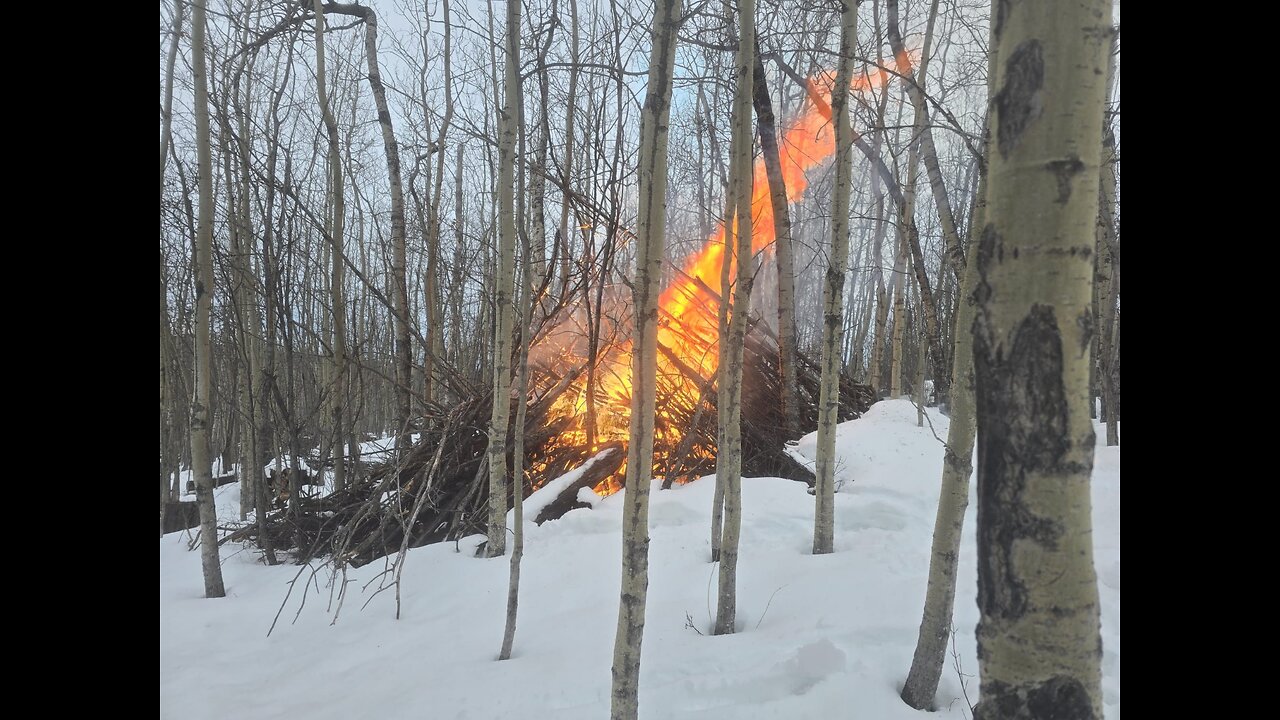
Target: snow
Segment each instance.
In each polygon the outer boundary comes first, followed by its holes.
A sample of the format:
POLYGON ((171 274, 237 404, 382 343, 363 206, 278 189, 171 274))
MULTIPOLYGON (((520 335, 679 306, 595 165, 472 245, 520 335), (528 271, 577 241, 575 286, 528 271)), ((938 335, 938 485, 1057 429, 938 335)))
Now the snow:
MULTIPOLYGON (((188 552, 185 532, 160 540, 161 718, 340 718, 593 719, 607 716, 619 590, 623 491, 540 527, 533 525, 535 494, 526 503, 526 545, 514 658, 498 663, 508 578, 509 558, 478 559, 471 556, 481 536, 415 549, 404 569, 399 621, 394 590, 377 593, 383 562, 347 571, 344 603, 326 567, 262 566, 253 548, 222 546, 227 598, 204 600, 198 552, 188 552)), ((719 719, 852 717, 871 720, 969 718, 965 695, 977 702, 974 502, 965 521, 955 613, 955 657, 948 659, 937 697, 939 712, 924 716, 897 698, 913 653, 923 600, 940 474, 947 419, 931 410, 932 427, 916 428, 916 409, 908 401, 885 401, 838 429, 839 472, 845 481, 836 497, 836 553, 811 556, 813 500, 802 483, 773 478, 745 479, 737 635, 711 636, 717 567, 708 562, 712 482, 704 480, 663 491, 654 482, 650 510, 650 577, 643 650, 640 705, 643 718, 719 719)), ((1101 598, 1105 711, 1111 720, 1120 714, 1120 452, 1098 443, 1093 481, 1095 557, 1101 598)), ((216 489, 220 519, 238 518, 238 483, 216 489)), ((810 434, 796 448, 811 459, 816 439, 810 434)))
MULTIPOLYGON (((375 463, 386 462, 395 446, 395 438, 388 436, 364 442, 359 444, 361 463, 375 463)), ((274 457, 263 466, 263 472, 268 475, 275 471, 278 463, 281 469, 287 469, 291 467, 291 456, 283 455, 278 457, 274 457)), ((302 464, 307 471, 312 467, 318 466, 320 459, 320 449, 312 448, 305 453, 305 457, 299 457, 302 464)), ((411 433, 410 438, 410 443, 416 443, 420 437, 420 433, 411 433)), ((326 471, 326 475, 330 475, 332 471, 326 471)))

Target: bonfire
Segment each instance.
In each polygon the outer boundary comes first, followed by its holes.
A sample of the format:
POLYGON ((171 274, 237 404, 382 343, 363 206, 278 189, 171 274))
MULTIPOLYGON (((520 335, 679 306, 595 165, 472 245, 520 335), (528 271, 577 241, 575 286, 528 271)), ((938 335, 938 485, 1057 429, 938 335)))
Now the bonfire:
MULTIPOLYGON (((290 512, 272 512, 265 527, 274 547, 294 547, 299 561, 331 553, 337 562, 361 565, 403 549, 484 532, 488 513, 487 422, 493 402, 490 388, 420 421, 420 440, 394 461, 369 467, 353 485, 321 497, 299 499, 290 512)), ((586 350, 585 320, 564 303, 556 313, 540 319, 530 354, 530 381, 524 437, 524 472, 517 490, 527 496, 550 481, 588 465, 532 518, 540 524, 586 504, 577 499, 584 486, 603 498, 623 488, 631 402, 631 342, 625 338, 596 347, 593 366, 586 350)), ((698 252, 685 259, 659 300, 657 409, 652 476, 666 487, 715 474, 720 294, 717 290, 725 257, 725 227, 720 225, 698 252)), ((814 484, 812 470, 789 451, 790 432, 783 410, 779 341, 766 322, 753 315, 745 339, 742 386, 742 475, 782 477, 814 484)), ((812 103, 786 126, 779 149, 788 203, 801 198, 808 186, 806 172, 827 160, 835 150, 828 103, 833 74, 824 72, 809 80, 812 103)), ((775 239, 773 211, 763 161, 757 161, 753 174, 753 261, 770 262, 775 239)), ((797 352, 796 393, 802 430, 809 433, 817 427, 820 371, 815 360, 797 352)), ((841 377, 839 419, 855 419, 875 401, 873 389, 841 377)), ((877 67, 853 79, 853 92, 883 86, 894 74, 877 67)), ((615 297, 609 316, 626 324, 630 298, 615 297)), ((227 539, 260 539, 256 525, 233 532, 227 539)), ((512 396, 510 429, 514 434, 517 398, 512 396)), ((898 58, 897 66, 910 67, 910 58, 898 58)), ((508 477, 514 464, 508 442, 508 477)))

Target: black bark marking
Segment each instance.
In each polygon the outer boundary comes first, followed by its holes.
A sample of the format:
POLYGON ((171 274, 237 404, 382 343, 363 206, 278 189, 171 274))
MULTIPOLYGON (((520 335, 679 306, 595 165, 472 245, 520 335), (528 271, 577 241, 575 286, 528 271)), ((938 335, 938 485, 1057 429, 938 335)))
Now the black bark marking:
MULTIPOLYGON (((980 306, 975 323, 975 373, 979 417, 986 423, 979 434, 979 463, 978 484, 979 604, 984 617, 1013 620, 1026 613, 1027 590, 1019 569, 1013 566, 1014 543, 1024 540, 1054 549, 1063 531, 1058 522, 1035 515, 1023 499, 1028 474, 1060 472, 1071 464, 1067 398, 1063 382, 1063 350, 1060 330, 1052 307, 1034 304, 1013 332, 1007 348, 992 327, 987 306, 980 306)), ((980 249, 978 270, 984 282, 989 260, 985 252, 988 240, 985 236, 980 249)))
POLYGON ((997 144, 1002 157, 1006 158, 1019 144, 1023 134, 1034 121, 1040 117, 1043 107, 1041 92, 1044 80, 1044 63, 1042 47, 1038 39, 1033 38, 1022 43, 1015 49, 1006 62, 1003 87, 995 97, 997 116, 997 144))
POLYGON ((996 16, 993 31, 993 36, 998 38, 1003 30, 1005 22, 1008 17, 1010 12, 1011 0, 997 0, 996 5, 996 16))
POLYGON ((1080 351, 1083 356, 1090 348, 1094 331, 1094 316, 1091 308, 1085 308, 1077 318, 1077 324, 1080 330, 1080 341, 1081 347, 1080 351))
POLYGON ((1085 170, 1085 165, 1079 158, 1074 156, 1063 160, 1051 161, 1046 164, 1046 169, 1056 177, 1058 197, 1054 201, 1059 204, 1065 204, 1070 198, 1072 192, 1071 183, 1074 176, 1085 170))
MULTIPOLYGON (((832 265, 828 269, 826 273, 826 281, 833 297, 843 297, 843 289, 845 282, 845 275, 832 265)), ((833 313, 824 313, 824 323, 831 331, 831 337, 835 337, 842 325, 842 313, 838 310, 833 313)))
POLYGON ((974 720, 1100 720, 1094 715, 1092 701, 1084 685, 1078 678, 1058 674, 1040 683, 1016 686, 996 681, 984 683, 981 690, 983 699, 974 710, 974 720))
MULTIPOLYGON (((976 260, 978 264, 979 275, 972 294, 972 300, 977 307, 982 307, 990 300, 992 293, 990 286, 987 282, 987 275, 995 250, 1000 238, 993 225, 989 224, 984 227, 980 236, 976 260)), ((975 324, 978 316, 975 312, 975 324)))

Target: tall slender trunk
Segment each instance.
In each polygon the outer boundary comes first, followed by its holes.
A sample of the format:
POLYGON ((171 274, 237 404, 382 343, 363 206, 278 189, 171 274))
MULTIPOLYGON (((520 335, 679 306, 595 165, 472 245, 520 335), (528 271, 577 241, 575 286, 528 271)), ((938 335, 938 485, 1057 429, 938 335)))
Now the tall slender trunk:
POLYGON ((898 0, 886 0, 888 40, 902 70, 903 81, 915 112, 916 121, 914 133, 919 142, 921 156, 934 198, 950 265, 957 276, 962 276, 964 269, 964 252, 940 166, 934 140, 924 87, 927 79, 927 71, 934 28, 939 8, 939 0, 932 0, 930 8, 919 70, 910 67, 910 55, 906 50, 899 26, 898 0))
POLYGON ((160 197, 163 198, 164 180, 169 147, 171 143, 172 112, 174 72, 182 31, 186 7, 186 3, 181 0, 174 0, 173 18, 170 30, 171 38, 166 60, 164 95, 162 102, 160 152, 160 197))
MULTIPOLYGON (((267 185, 262 219, 261 264, 264 291, 263 318, 265 337, 261 346, 260 363, 255 396, 261 399, 258 409, 258 446, 269 448, 276 461, 276 472, 280 472, 279 445, 275 441, 278 428, 273 422, 271 394, 275 386, 276 360, 276 348, 279 332, 279 273, 275 262, 274 239, 276 234, 275 191, 267 185)), ((282 123, 279 111, 288 82, 290 66, 286 66, 284 81, 276 82, 269 115, 271 120, 266 161, 266 177, 275 178, 279 155, 279 141, 282 123)), ((259 542, 269 565, 275 565, 277 561, 270 537, 265 531, 265 519, 270 503, 268 483, 261 476, 254 491, 259 529, 259 542)))
POLYGON ((193 5, 192 54, 198 169, 199 204, 195 253, 193 260, 196 298, 195 339, 195 376, 190 428, 192 472, 196 487, 200 519, 202 567, 206 598, 225 597, 218 547, 217 524, 210 453, 211 343, 211 314, 214 276, 211 257, 214 212, 212 176, 213 172, 206 60, 206 14, 204 4, 193 5))
POLYGON ((1087 407, 1093 249, 1096 239, 1107 46, 1112 32, 1109 0, 1073 0, 1055 3, 1002 4, 995 19, 991 46, 998 52, 991 107, 992 141, 987 219, 976 252, 974 355, 978 427, 978 649, 981 700, 974 713, 977 720, 1046 716, 1049 707, 1058 718, 1102 719, 1100 617, 1091 528, 1090 484, 1095 438, 1087 407))
POLYGON ((633 293, 637 339, 632 357, 633 388, 623 521, 622 582, 612 670, 611 711, 612 720, 636 720, 638 713, 639 675, 648 581, 648 503, 652 470, 655 400, 658 306, 666 219, 667 141, 676 40, 681 14, 681 0, 657 0, 651 33, 652 43, 647 94, 642 110, 639 155, 639 206, 637 230, 637 267, 633 293))
MULTIPOLYGON (((756 48, 755 37, 755 0, 739 0, 739 40, 736 64, 737 88, 734 100, 732 125, 735 138, 735 150, 738 155, 733 190, 736 194, 735 219, 726 223, 726 250, 723 266, 728 267, 733 256, 737 270, 728 335, 722 335, 721 345, 726 347, 719 373, 719 384, 724 402, 718 407, 725 441, 717 451, 717 481, 724 489, 724 525, 720 551, 719 586, 715 634, 735 633, 736 615, 736 577, 742 509, 741 488, 742 437, 741 428, 742 378, 745 333, 750 311, 750 302, 753 280, 752 235, 752 207, 753 185, 751 121, 756 48), (736 247, 732 255, 728 252, 731 237, 736 247)), ((727 294, 722 294, 722 305, 727 301, 727 294)))
MULTIPOLYGON (((525 447, 524 432, 527 419, 529 376, 529 352, 532 328, 531 323, 533 307, 537 301, 534 290, 537 286, 535 264, 531 257, 537 246, 536 239, 545 232, 541 214, 535 210, 532 219, 533 229, 529 241, 524 244, 521 300, 520 339, 518 354, 516 399, 517 409, 513 442, 513 543, 511 555, 505 629, 499 659, 504 660, 511 658, 516 628, 521 568, 524 546, 523 508, 525 447)), ((544 157, 549 136, 544 122, 540 153, 544 157)))
MULTIPOLYGON (((915 374, 913 380, 913 392, 917 409, 917 419, 918 427, 924 427, 925 419, 925 408, 927 401, 925 389, 927 358, 927 343, 924 337, 918 337, 917 345, 915 374)), ((918 306, 914 319, 918 330, 922 320, 922 312, 918 306)), ((917 305, 919 305, 919 297, 917 293, 916 297, 917 305)))
MULTIPOLYGON (((737 204, 740 198, 739 188, 744 178, 741 162, 750 156, 739 151, 743 138, 735 129, 730 136, 728 171, 725 195, 723 261, 720 268, 720 301, 717 311, 717 336, 726 340, 717 344, 717 369, 721 373, 728 369, 731 343, 729 339, 732 258, 734 253, 733 237, 737 214, 737 204)), ((721 469, 728 460, 730 440, 727 415, 730 404, 730 384, 722 374, 717 376, 717 469, 713 497, 711 537, 711 562, 720 562, 724 533, 724 521, 727 473, 721 469)))
MULTIPOLYGON (((566 99, 564 155, 561 174, 566 183, 572 182, 573 159, 575 151, 575 114, 577 99, 578 75, 578 63, 573 63, 569 69, 569 81, 566 99)), ((571 202, 567 194, 561 200, 561 213, 558 227, 560 240, 565 245, 560 256, 560 277, 566 281, 570 273, 570 233, 568 224, 571 206, 571 202)), ((579 57, 579 26, 577 0, 569 0, 570 14, 569 42, 570 57, 579 57)))
POLYGON ((377 41, 378 21, 374 9, 355 3, 345 4, 326 3, 323 8, 327 12, 362 18, 365 25, 365 49, 368 80, 377 111, 386 160, 390 194, 392 259, 391 294, 394 307, 395 351, 396 445, 398 452, 403 453, 409 443, 409 425, 412 409, 412 365, 409 324, 409 302, 407 278, 405 206, 398 143, 395 137, 385 87, 382 82, 377 55, 377 41))
POLYGON ((455 185, 454 192, 454 211, 455 241, 453 275, 453 287, 458 290, 453 294, 454 300, 451 304, 451 331, 450 356, 455 366, 461 366, 462 308, 463 266, 465 230, 463 186, 463 148, 460 143, 456 149, 454 176, 455 185))
POLYGON ((220 134, 220 147, 223 157, 227 204, 232 313, 227 319, 234 320, 229 337, 234 337, 237 411, 240 421, 237 425, 240 487, 239 515, 243 522, 254 505, 253 489, 256 478, 257 453, 254 386, 257 370, 255 360, 258 330, 256 319, 256 306, 248 286, 252 277, 250 263, 253 230, 249 195, 253 187, 245 178, 249 162, 247 140, 244 136, 247 121, 246 100, 240 97, 240 83, 247 65, 248 53, 241 55, 229 87, 224 90, 219 112, 223 130, 220 134), (239 173, 232 169, 233 155, 230 148, 232 107, 234 107, 238 133, 239 173))
POLYGON ((424 373, 426 384, 425 401, 431 403, 441 401, 444 377, 445 349, 444 342, 442 296, 439 288, 440 274, 440 249, 442 237, 442 195, 446 154, 444 150, 454 110, 451 55, 452 51, 451 14, 449 0, 442 0, 443 22, 444 110, 435 148, 436 156, 435 186, 429 201, 431 205, 431 226, 426 242, 427 260, 425 291, 428 327, 426 361, 424 373))
MULTIPOLYGON (((868 372, 868 383, 872 386, 874 395, 878 399, 882 390, 883 370, 884 333, 888 319, 889 303, 889 293, 884 279, 883 260, 884 240, 887 234, 888 221, 885 214, 884 185, 886 180, 881 173, 872 173, 872 193, 875 200, 875 221, 871 254, 874 273, 872 292, 875 305, 875 322, 871 334, 871 353, 868 372)), ((872 156, 878 158, 885 138, 886 118, 889 94, 887 86, 881 94, 877 107, 877 131, 872 143, 872 156)), ((879 38, 879 4, 874 4, 873 9, 874 32, 879 38)), ((902 255, 895 252, 895 264, 893 278, 897 277, 898 268, 896 264, 902 255)), ((884 65, 881 49, 877 45, 877 61, 884 65)), ((890 183, 894 182, 893 178, 887 178, 890 183)))
MULTIPOLYGON (((905 273, 910 271, 911 260, 908 256, 904 261, 906 266, 902 273, 895 273, 895 282, 893 306, 893 328, 891 350, 890 381, 890 398, 899 398, 902 394, 902 365, 904 350, 906 311, 906 298, 905 273)), ((899 232, 900 249, 905 250, 905 224, 900 216, 899 232)))
POLYGON ((843 320, 842 316, 845 275, 848 262, 848 233, 850 186, 854 134, 848 111, 849 86, 853 71, 853 61, 856 48, 856 25, 857 5, 854 0, 842 0, 841 5, 841 27, 840 54, 831 105, 836 145, 835 181, 832 204, 831 249, 823 293, 824 315, 822 342, 822 371, 819 406, 819 422, 816 453, 815 516, 813 554, 826 554, 834 551, 834 503, 835 435, 838 418, 843 320))
MULTIPOLYGON (((953 617, 958 561, 965 513, 968 505, 975 427, 972 333, 974 314, 973 292, 976 278, 975 263, 969 261, 964 273, 957 312, 949 427, 945 452, 940 494, 931 549, 930 566, 923 613, 912 663, 901 694, 903 701, 917 710, 931 710, 945 660, 953 617)), ((977 235, 985 223, 987 178, 984 172, 980 177, 976 203, 970 216, 966 255, 971 258, 977 235)))
MULTIPOLYGON (((901 251, 908 254, 907 269, 914 275, 923 325, 923 337, 927 339, 935 370, 935 384, 941 397, 947 394, 946 359, 942 344, 936 301, 928 276, 915 217, 919 169, 923 155, 928 166, 928 156, 933 147, 926 108, 923 104, 923 87, 927 73, 938 6, 936 0, 932 5, 924 39, 918 76, 907 82, 909 95, 913 98, 914 116, 911 141, 907 162, 907 180, 903 192, 903 202, 899 204, 898 228, 901 251)), ((904 310, 905 297, 899 295, 895 303, 894 357, 891 372, 891 396, 896 397, 901 394, 902 327, 898 322, 900 312, 904 310)), ((898 32, 897 1, 887 2, 889 36, 900 62, 909 61, 898 32)), ((947 245, 951 246, 955 231, 945 190, 938 173, 939 185, 933 188, 944 230, 951 227, 947 245)), ((954 267, 962 267, 963 256, 955 239, 954 267)), ((903 278, 899 275, 897 288, 902 289, 903 278)), ((936 170, 936 151, 933 157, 936 170)))
POLYGON ((794 295, 795 277, 790 215, 777 140, 777 129, 765 72, 757 38, 754 57, 753 98, 763 159, 769 186, 771 208, 773 212, 778 279, 778 332, 779 356, 782 385, 782 403, 789 433, 798 437, 801 431, 799 400, 796 376, 796 341, 794 295))
MULTIPOLYGON (((175 391, 175 361, 173 357, 172 338, 167 306, 167 285, 165 277, 164 256, 163 251, 160 256, 161 267, 160 290, 160 397, 161 427, 160 498, 161 506, 172 497, 172 485, 170 478, 171 468, 178 464, 178 453, 172 452, 178 436, 176 421, 180 413, 173 411, 181 401, 175 391)), ((167 54, 161 119, 160 160, 160 197, 163 201, 165 173, 171 137, 174 72, 185 17, 186 3, 175 0, 170 31, 171 35, 169 49, 167 54)))
POLYGON ((329 202, 330 214, 327 218, 332 247, 332 264, 330 282, 332 310, 332 381, 330 409, 332 426, 332 446, 334 450, 334 489, 343 489, 346 484, 346 464, 343 447, 346 438, 345 405, 347 395, 346 340, 346 306, 344 286, 344 232, 345 210, 344 178, 337 122, 328 96, 324 37, 326 28, 322 0, 312 0, 316 14, 315 33, 316 75, 317 96, 328 141, 329 202))
POLYGON ((519 69, 521 6, 520 2, 509 2, 507 10, 506 25, 505 103, 499 118, 498 199, 499 231, 498 264, 493 295, 496 313, 493 372, 493 397, 488 450, 489 492, 489 516, 487 554, 491 557, 505 554, 507 502, 506 498, 507 438, 511 404, 510 400, 513 269, 516 235, 515 194, 515 153, 522 99, 522 93, 519 69))
MULTIPOLYGON (((1119 407, 1116 389, 1115 354, 1115 331, 1119 289, 1118 252, 1114 218, 1116 188, 1116 171, 1115 136, 1110 114, 1104 118, 1101 161, 1100 206, 1097 224, 1097 270, 1095 298, 1096 316, 1094 323, 1096 334, 1095 346, 1097 359, 1089 368, 1096 373, 1102 399, 1106 428, 1106 442, 1108 446, 1119 445, 1118 421, 1119 407)), ((1106 96, 1108 104, 1112 96, 1116 74, 1117 34, 1113 38, 1109 54, 1106 96)))

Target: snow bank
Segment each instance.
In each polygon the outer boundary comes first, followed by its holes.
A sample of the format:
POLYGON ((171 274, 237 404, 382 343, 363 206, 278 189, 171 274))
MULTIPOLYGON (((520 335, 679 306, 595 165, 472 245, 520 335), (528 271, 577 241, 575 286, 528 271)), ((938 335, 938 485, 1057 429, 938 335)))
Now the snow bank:
MULTIPOLYGON (((480 536, 412 550, 404 570, 400 620, 395 620, 395 592, 377 593, 382 563, 347 572, 347 598, 333 623, 340 583, 309 568, 261 566, 252 548, 222 547, 228 598, 204 600, 198 552, 187 552, 181 533, 160 540, 160 702, 162 718, 375 718, 590 719, 607 718, 620 577, 622 492, 540 527, 529 524, 514 659, 498 663, 509 567, 508 558, 473 559, 480 536), (281 617, 271 637, 265 635, 278 610, 281 617)), ((846 481, 836 499, 836 553, 812 557, 813 498, 801 483, 771 478, 746 478, 739 583, 739 634, 711 637, 717 567, 708 562, 712 482, 705 480, 663 491, 654 482, 650 515, 651 557, 640 705, 644 718, 950 720, 970 717, 960 682, 977 699, 974 629, 977 619, 973 503, 966 521, 956 604, 956 663, 949 658, 938 695, 939 713, 925 715, 907 708, 896 696, 910 663, 922 606, 943 449, 928 427, 917 429, 915 407, 904 401, 878 402, 865 417, 838 427, 839 473, 846 481)), ((1120 712, 1119 448, 1098 447, 1093 484, 1095 549, 1102 602, 1106 717, 1117 720, 1120 712)), ((232 508, 233 485, 219 488, 219 513, 232 508)), ((932 413, 934 431, 945 438, 947 419, 932 413)), ((797 451, 812 457, 813 435, 800 440, 797 451)))

